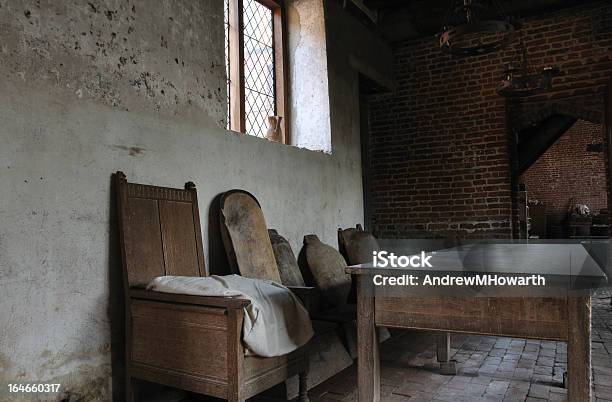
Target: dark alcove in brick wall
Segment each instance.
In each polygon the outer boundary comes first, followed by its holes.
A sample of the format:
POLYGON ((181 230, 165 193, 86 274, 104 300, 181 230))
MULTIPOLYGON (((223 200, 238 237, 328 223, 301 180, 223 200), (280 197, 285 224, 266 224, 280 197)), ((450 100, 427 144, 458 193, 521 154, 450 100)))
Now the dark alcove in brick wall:
POLYGON ((604 151, 604 142, 603 125, 580 119, 566 132, 530 167, 520 177, 519 182, 524 184, 529 200, 543 203, 546 212, 547 232, 547 237, 554 237, 555 233, 559 233, 570 206, 575 203, 586 204, 594 215, 608 208, 606 158, 604 151))

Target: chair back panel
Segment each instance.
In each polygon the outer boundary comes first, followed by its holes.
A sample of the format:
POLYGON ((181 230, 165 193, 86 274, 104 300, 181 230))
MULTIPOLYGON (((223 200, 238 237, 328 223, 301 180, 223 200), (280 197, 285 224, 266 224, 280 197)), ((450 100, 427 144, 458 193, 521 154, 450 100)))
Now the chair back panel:
POLYGON ((370 262, 372 259, 372 255, 373 251, 378 251, 380 248, 378 241, 370 232, 364 231, 361 225, 357 223, 356 228, 338 229, 338 235, 339 249, 345 258, 348 265, 356 265, 370 262))
POLYGON ((221 197, 221 208, 220 213, 222 236, 230 264, 235 272, 248 278, 270 280, 281 284, 281 279, 263 213, 258 202, 252 194, 242 190, 230 190, 221 197))
POLYGON ((153 277, 166 275, 189 276, 206 276, 203 254, 196 190, 192 183, 188 183, 185 190, 128 183, 123 173, 119 172, 115 176, 117 182, 121 244, 125 277, 130 287, 146 285, 153 277))
POLYGON ((164 267, 163 246, 160 234, 159 208, 157 200, 137 198, 130 198, 126 207, 127 214, 124 218, 123 240, 125 251, 125 265, 127 269, 127 275, 130 286, 146 285, 151 278, 164 275, 164 267))
POLYGON ((161 234, 165 260, 166 275, 187 276, 200 276, 199 271, 197 245, 195 239, 195 227, 193 217, 193 208, 191 203, 162 200, 160 200, 161 234))

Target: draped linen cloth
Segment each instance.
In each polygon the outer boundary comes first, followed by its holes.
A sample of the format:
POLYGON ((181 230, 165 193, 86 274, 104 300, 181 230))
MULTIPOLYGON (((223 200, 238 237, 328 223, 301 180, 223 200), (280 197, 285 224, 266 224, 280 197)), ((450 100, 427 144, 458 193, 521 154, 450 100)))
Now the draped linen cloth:
POLYGON ((218 276, 214 275, 205 277, 167 276, 157 277, 151 280, 147 286, 148 290, 167 293, 223 297, 240 297, 248 299, 251 303, 244 308, 244 315, 242 337, 243 343, 247 349, 247 354, 253 354, 265 357, 271 357, 285 355, 306 344, 314 334, 311 321, 308 312, 295 295, 287 288, 275 282, 248 278, 237 275, 218 276))

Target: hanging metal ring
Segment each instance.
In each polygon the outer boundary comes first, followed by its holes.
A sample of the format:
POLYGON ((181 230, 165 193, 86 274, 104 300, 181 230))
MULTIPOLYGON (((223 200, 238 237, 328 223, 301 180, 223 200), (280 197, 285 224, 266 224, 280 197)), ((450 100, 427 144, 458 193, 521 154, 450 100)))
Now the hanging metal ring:
POLYGON ((440 36, 440 47, 443 52, 456 56, 470 56, 486 54, 499 50, 507 46, 512 39, 516 29, 512 23, 506 21, 494 20, 488 20, 462 25, 445 30, 440 36), (457 40, 466 35, 479 33, 504 34, 504 37, 498 40, 474 46, 457 46, 453 44, 457 40))

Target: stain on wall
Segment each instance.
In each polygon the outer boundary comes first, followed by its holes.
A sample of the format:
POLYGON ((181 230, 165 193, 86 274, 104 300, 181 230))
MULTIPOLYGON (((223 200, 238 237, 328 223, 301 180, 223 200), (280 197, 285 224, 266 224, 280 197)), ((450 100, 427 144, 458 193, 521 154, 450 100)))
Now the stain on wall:
POLYGON ((4 0, 0 9, 4 39, 2 43, 0 64, 6 69, 5 79, 12 80, 17 79, 41 85, 52 85, 70 90, 77 99, 90 98, 121 110, 142 109, 168 114, 183 114, 188 110, 199 113, 205 113, 220 126, 224 126, 226 90, 224 76, 224 55, 205 51, 223 40, 223 30, 205 28, 222 24, 223 16, 218 13, 219 6, 213 1, 196 2, 164 0, 152 3, 143 1, 96 0, 82 1, 4 0))

